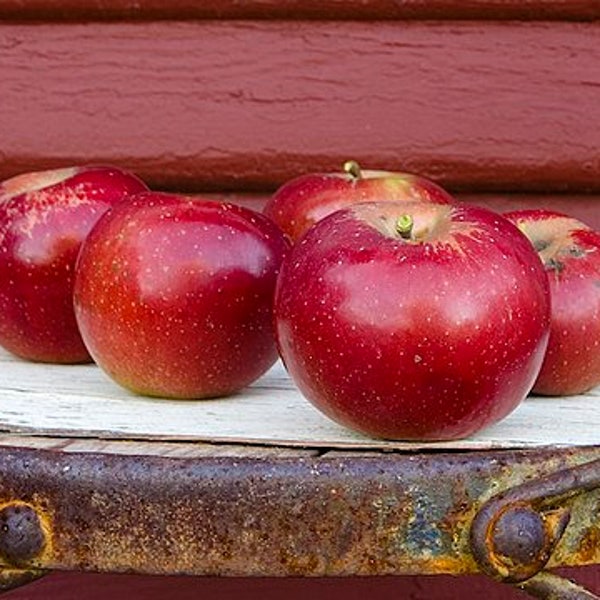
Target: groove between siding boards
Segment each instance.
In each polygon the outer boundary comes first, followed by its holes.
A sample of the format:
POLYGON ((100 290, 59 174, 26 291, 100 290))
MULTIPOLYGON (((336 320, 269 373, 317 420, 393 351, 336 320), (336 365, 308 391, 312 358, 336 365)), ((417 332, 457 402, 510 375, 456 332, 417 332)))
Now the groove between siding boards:
POLYGON ((460 2, 453 0, 233 0, 212 1, 178 0, 167 2, 163 0, 91 0, 86 1, 72 0, 0 0, 0 19, 19 21, 27 20, 40 21, 143 20, 238 19, 319 19, 348 20, 413 19, 422 20, 433 19, 532 20, 591 21, 600 18, 600 5, 597 0, 464 0, 460 2))
MULTIPOLYGON (((553 194, 514 194, 508 193, 486 194, 458 193, 454 194, 455 200, 488 208, 501 213, 527 208, 541 208, 561 212, 578 219, 594 229, 600 232, 600 195, 591 194, 585 195, 553 194)), ((258 211, 262 210, 269 197, 269 193, 255 194, 230 194, 208 194, 200 196, 219 201, 237 203, 258 211)))
POLYGON ((364 166, 421 172, 456 190, 488 190, 600 192, 600 23, 554 23, 410 22, 396 23, 249 21, 0 26, 0 132, 0 178, 22 171, 74 163, 116 162, 136 171, 154 186, 182 190, 269 190, 300 172, 337 169, 348 156, 361 161, 364 166))

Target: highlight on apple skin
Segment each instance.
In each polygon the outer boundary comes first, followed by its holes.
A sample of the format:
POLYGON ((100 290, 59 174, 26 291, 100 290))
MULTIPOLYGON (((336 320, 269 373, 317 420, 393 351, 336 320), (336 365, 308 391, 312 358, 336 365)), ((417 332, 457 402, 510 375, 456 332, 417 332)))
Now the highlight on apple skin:
POLYGON ((506 417, 527 396, 539 372, 548 341, 550 317, 550 296, 547 276, 531 244, 512 222, 488 210, 462 204, 397 203, 363 203, 338 211, 318 222, 296 243, 283 265, 276 289, 275 312, 278 347, 289 374, 305 397, 326 415, 346 427, 374 437, 401 440, 450 440, 466 437, 506 417))
POLYGON ((552 305, 550 335, 547 352, 533 391, 542 395, 570 395, 582 393, 600 384, 600 234, 582 222, 563 213, 542 209, 528 209, 507 213, 503 215, 516 224, 531 241, 543 264, 549 281, 552 305))
POLYGON ((17 356, 33 361, 60 363, 77 363, 91 360, 79 333, 74 316, 72 294, 75 262, 82 242, 103 213, 130 195, 147 190, 146 184, 133 174, 113 166, 77 166, 67 168, 21 174, 0 183, 0 345, 17 356))
POLYGON ((449 193, 429 179, 415 174, 377 170, 362 170, 356 161, 349 160, 345 163, 341 172, 321 173, 313 173, 299 176, 283 184, 268 200, 262 211, 277 224, 292 242, 296 241, 315 223, 335 211, 360 202, 387 201, 424 202, 438 204, 450 204, 455 200, 449 193))
POLYGON ((78 260, 74 294, 76 317, 84 340, 96 363, 121 386, 143 395, 187 399, 227 396, 250 384, 272 366, 277 358, 272 312, 275 285, 280 266, 289 246, 279 228, 262 214, 240 206, 171 194, 149 192, 138 195, 114 208, 99 221, 84 243, 78 260))

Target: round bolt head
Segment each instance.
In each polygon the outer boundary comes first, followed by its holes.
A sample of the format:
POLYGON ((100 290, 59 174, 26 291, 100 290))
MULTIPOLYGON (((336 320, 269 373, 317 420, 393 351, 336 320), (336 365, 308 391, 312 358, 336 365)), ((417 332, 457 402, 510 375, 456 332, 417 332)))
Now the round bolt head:
POLYGON ((541 515, 527 507, 512 507, 500 516, 495 523, 492 533, 493 550, 496 557, 513 566, 525 566, 538 561, 547 546, 545 527, 541 515))
POLYGON ((30 505, 13 503, 6 506, 0 510, 0 555, 10 564, 17 566, 26 564, 40 554, 46 545, 46 538, 38 515, 30 505))

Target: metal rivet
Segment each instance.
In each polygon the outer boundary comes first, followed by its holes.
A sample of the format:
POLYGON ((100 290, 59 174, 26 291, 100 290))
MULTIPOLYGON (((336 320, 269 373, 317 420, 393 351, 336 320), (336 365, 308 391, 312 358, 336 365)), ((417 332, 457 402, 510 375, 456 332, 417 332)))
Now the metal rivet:
POLYGON ((0 510, 0 554, 8 563, 18 566, 28 563, 42 552, 46 544, 46 537, 41 525, 39 516, 31 506, 20 503, 14 503, 6 506, 0 510))
POLYGON ((548 546, 546 530, 542 517, 536 512, 527 507, 517 507, 510 508, 501 514, 496 521, 491 532, 492 550, 497 560, 501 561, 508 567, 513 568, 517 566, 527 566, 541 559, 548 546))

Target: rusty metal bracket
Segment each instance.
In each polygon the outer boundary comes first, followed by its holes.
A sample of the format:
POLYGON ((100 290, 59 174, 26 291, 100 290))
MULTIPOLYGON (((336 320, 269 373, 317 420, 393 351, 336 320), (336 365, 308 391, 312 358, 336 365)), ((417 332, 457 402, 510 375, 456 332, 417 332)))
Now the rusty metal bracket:
MULTIPOLYGON (((51 570, 202 576, 356 576, 490 573, 501 580, 512 580, 529 592, 547 599, 560 583, 543 569, 594 564, 600 563, 600 488, 598 484, 600 447, 456 453, 361 453, 330 451, 322 454, 296 449, 168 444, 122 442, 78 442, 74 448, 36 439, 0 448, 0 568, 13 571, 17 579, 26 570, 51 570), (510 491, 488 500, 498 489, 510 491), (477 561, 474 548, 480 543, 477 561)), ((572 586, 553 598, 593 598, 572 586)))
POLYGON ((600 488, 600 459, 585 464, 561 470, 548 476, 532 480, 496 495, 484 504, 474 518, 471 529, 471 546, 474 557, 483 571, 496 579, 509 583, 518 584, 520 588, 537 597, 546 599, 561 598, 572 600, 590 600, 598 597, 560 577, 543 571, 569 523, 571 512, 566 502, 575 496, 600 488))

